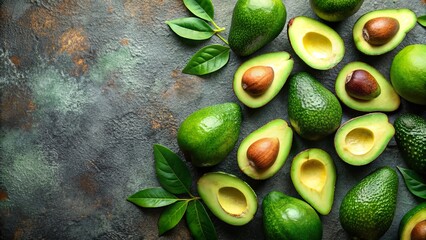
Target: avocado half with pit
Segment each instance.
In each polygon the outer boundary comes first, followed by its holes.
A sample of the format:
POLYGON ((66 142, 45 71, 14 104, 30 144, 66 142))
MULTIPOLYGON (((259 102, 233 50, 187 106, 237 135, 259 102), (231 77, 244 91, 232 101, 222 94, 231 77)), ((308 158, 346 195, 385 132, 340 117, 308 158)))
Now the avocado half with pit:
POLYGON ((389 52, 398 46, 403 40, 408 32, 416 26, 417 19, 416 14, 410 9, 403 8, 401 9, 384 9, 372 11, 365 14, 358 19, 354 25, 353 30, 353 37, 356 48, 363 53, 369 55, 380 55, 389 52))
POLYGON ((269 178, 276 174, 282 167, 286 161, 292 145, 293 132, 286 121, 282 119, 276 119, 271 121, 249 134, 246 138, 242 140, 237 152, 237 159, 240 170, 253 179, 261 180, 269 178))
POLYGON ((292 181, 295 188, 305 201, 309 203, 317 212, 323 215, 327 215, 331 210, 334 200, 336 177, 336 169, 333 160, 329 154, 321 149, 313 148, 302 151, 293 158, 290 172, 292 181))
POLYGON ((396 110, 400 105, 400 97, 396 92, 388 80, 375 68, 363 62, 350 62, 342 68, 337 77, 335 83, 335 91, 337 96, 343 104, 354 110, 365 112, 370 112, 377 111, 390 112, 396 110))
POLYGON ((407 240, 426 239, 426 202, 423 202, 410 210, 404 215, 400 222, 399 230, 399 234, 400 240, 407 240))
POLYGON ((287 33, 291 46, 297 55, 309 66, 318 70, 327 70, 332 68, 338 64, 343 59, 345 52, 345 48, 343 40, 337 32, 327 25, 314 19, 303 16, 298 16, 291 19, 288 23, 287 33))
POLYGON ((234 93, 243 104, 251 108, 258 108, 264 106, 276 96, 283 87, 293 68, 294 61, 288 52, 276 52, 259 55, 248 60, 239 66, 234 75, 233 86, 234 93))
POLYGON ((390 123, 386 114, 378 112, 374 112, 353 118, 344 123, 336 132, 334 140, 335 149, 340 158, 345 162, 351 165, 358 166, 365 165, 375 160, 385 149, 395 133, 395 130, 392 124, 390 123))
POLYGON ((256 194, 252 188, 244 181, 236 176, 225 172, 210 172, 201 176, 197 182, 197 190, 202 200, 214 215, 224 222, 233 225, 238 226, 245 225, 253 219, 258 207, 256 194))

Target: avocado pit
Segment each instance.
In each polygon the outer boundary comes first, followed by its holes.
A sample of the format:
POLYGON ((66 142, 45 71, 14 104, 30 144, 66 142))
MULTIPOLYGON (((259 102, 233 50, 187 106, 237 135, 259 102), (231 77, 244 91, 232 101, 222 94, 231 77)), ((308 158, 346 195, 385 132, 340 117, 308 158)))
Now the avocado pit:
POLYGON ((304 162, 301 168, 300 178, 303 184, 311 189, 312 189, 318 192, 321 192, 325 184, 326 180, 326 169, 323 163, 320 161, 316 159, 311 159, 305 162, 304 162))
POLYGON ((411 240, 422 240, 426 239, 426 220, 423 220, 415 225, 411 232, 411 240))
POLYGON ((254 66, 245 71, 242 77, 242 88, 248 93, 253 96, 257 96, 261 95, 268 90, 268 89, 271 85, 274 79, 274 70, 272 67, 268 66, 254 66))
POLYGON ((262 138, 258 140, 251 144, 247 151, 247 157, 251 164, 255 167, 259 169, 266 169, 273 165, 278 155, 279 149, 279 139, 275 137, 276 138, 262 138))
POLYGON ((370 20, 366 22, 363 28, 362 33, 363 37, 365 41, 372 45, 379 46, 383 45, 387 43, 396 35, 399 30, 399 22, 397 19, 390 17, 378 17, 370 20))
POLYGON ((370 100, 375 98, 379 96, 381 92, 380 86, 374 76, 367 71, 362 69, 358 69, 354 71, 347 75, 345 82, 345 89, 349 96, 357 99, 366 100, 370 100))
POLYGON ((217 195, 219 204, 224 211, 229 214, 235 217, 239 217, 243 216, 245 212, 246 212, 248 207, 247 200, 245 196, 241 191, 236 188, 230 187, 223 187, 218 190, 218 194, 217 195))
POLYGON ((355 155, 363 155, 367 153, 373 148, 374 144, 374 133, 369 129, 361 127, 357 128, 355 128, 349 132, 346 136, 345 141, 346 147, 348 151, 355 155))

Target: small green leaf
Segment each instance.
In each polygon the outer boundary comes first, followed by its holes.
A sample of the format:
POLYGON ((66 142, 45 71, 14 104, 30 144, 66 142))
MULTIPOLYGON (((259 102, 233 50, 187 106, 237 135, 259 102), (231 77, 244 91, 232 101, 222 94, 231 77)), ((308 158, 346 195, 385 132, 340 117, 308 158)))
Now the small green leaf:
POLYGON ((421 198, 426 199, 426 184, 424 179, 418 174, 412 170, 400 167, 397 167, 398 169, 401 173, 404 179, 406 185, 410 192, 414 195, 421 198))
POLYGON ((208 21, 212 21, 214 17, 214 8, 213 4, 211 0, 183 0, 184 4, 187 8, 190 11, 196 16, 203 19, 208 21))
POLYGON ((201 49, 196 53, 194 55, 189 61, 185 67, 182 71, 183 73, 195 75, 202 75, 211 73, 218 70, 228 63, 230 52, 230 47, 214 44, 216 45, 210 45, 205 47, 201 49))
POLYGON ((426 27, 426 15, 422 15, 424 16, 419 16, 417 19, 418 23, 424 27, 426 27))
POLYGON ((165 208, 165 209, 159 217, 158 226, 159 235, 161 235, 173 228, 178 224, 183 217, 186 211, 188 203, 188 201, 184 200, 186 201, 179 201, 165 208))
POLYGON ((190 194, 190 188, 192 184, 192 177, 188 168, 178 155, 173 152, 167 148, 163 146, 158 144, 154 144, 154 152, 155 166, 157 178, 161 186, 165 189, 171 193, 176 194, 181 194, 186 193, 190 194))
POLYGON ((215 31, 208 23, 201 19, 193 17, 186 18, 180 18, 169 21, 165 21, 169 26, 175 33, 181 37, 188 39, 195 40, 205 40, 211 38, 215 33, 215 31))
POLYGON ((195 200, 190 202, 187 208, 186 215, 186 219, 188 227, 194 239, 196 240, 200 239, 201 240, 217 240, 217 235, 216 230, 207 212, 200 200, 195 200))
POLYGON ((141 207, 150 208, 154 208, 166 206, 174 203, 178 200, 177 197, 163 189, 164 188, 149 188, 140 191, 128 197, 127 200, 141 207))

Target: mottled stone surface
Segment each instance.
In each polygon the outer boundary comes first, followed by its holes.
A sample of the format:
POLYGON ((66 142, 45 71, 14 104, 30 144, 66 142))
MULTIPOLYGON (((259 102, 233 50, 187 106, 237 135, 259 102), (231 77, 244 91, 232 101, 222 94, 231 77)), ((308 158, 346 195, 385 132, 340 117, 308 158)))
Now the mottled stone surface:
MULTIPOLYGON (((190 234, 184 221, 165 235, 158 237, 157 222, 162 209, 142 209, 126 201, 126 197, 143 188, 159 186, 155 176, 153 160, 153 144, 158 143, 168 147, 182 156, 178 149, 176 138, 178 126, 188 114, 204 106, 230 101, 239 103, 243 108, 244 117, 239 142, 252 131, 275 118, 287 119, 287 87, 267 105, 259 109, 249 109, 240 104, 232 91, 232 79, 237 66, 246 59, 232 54, 229 63, 218 72, 201 77, 186 75, 181 72, 187 61, 202 46, 213 43, 224 44, 216 37, 206 41, 194 42, 180 39, 165 24, 166 20, 190 16, 181 1, 115 0, 2 0, 0 6, 0 239, 190 239, 190 234)), ((298 198, 289 175, 291 159, 295 154, 308 147, 319 147, 328 151, 334 159, 338 172, 334 204, 331 214, 322 217, 324 228, 324 239, 350 239, 341 228, 338 218, 338 208, 345 193, 362 178, 379 166, 405 166, 393 139, 386 150, 375 162, 363 167, 353 167, 342 162, 335 153, 332 136, 317 142, 308 142, 295 135, 292 149, 287 162, 277 175, 266 181, 256 181, 249 179, 238 170, 235 148, 224 162, 211 169, 195 169, 190 166, 195 181, 203 172, 221 170, 237 175, 248 182, 257 191, 259 206, 263 197, 271 190, 279 190, 298 198)), ((418 24, 395 50, 381 56, 368 57, 355 50, 352 38, 352 27, 358 17, 372 9, 409 7, 418 15, 426 15, 426 5, 419 0, 411 1, 378 0, 365 2, 355 15, 339 23, 330 24, 343 37, 346 47, 346 55, 340 64, 328 71, 317 71, 310 68, 296 56, 288 41, 285 28, 278 38, 255 54, 286 50, 296 59, 293 73, 307 70, 333 92, 336 74, 348 62, 357 60, 369 63, 387 77, 393 56, 406 45, 426 42, 426 30, 418 24)), ((259 209, 253 221, 242 227, 229 226, 212 216, 220 239, 263 239, 262 213, 259 209)), ((403 214, 419 202, 407 191, 401 177, 398 205, 393 224, 383 239, 396 239, 399 222, 403 214)), ((216 24, 229 29, 234 1, 213 0, 216 24)), ((285 1, 289 19, 300 14, 316 18, 306 1, 285 1)), ((404 101, 398 110, 388 114, 392 122, 402 112, 415 112, 426 118, 426 109, 404 101)), ((362 114, 344 107, 344 121, 362 114)))

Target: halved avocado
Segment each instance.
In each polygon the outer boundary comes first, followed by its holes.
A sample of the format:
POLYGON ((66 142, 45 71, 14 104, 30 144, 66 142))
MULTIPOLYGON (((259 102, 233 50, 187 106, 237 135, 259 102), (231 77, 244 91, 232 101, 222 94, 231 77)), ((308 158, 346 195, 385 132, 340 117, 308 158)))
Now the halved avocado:
POLYGON ((269 122, 263 126, 252 132, 244 139, 242 141, 238 149, 237 156, 238 165, 242 172, 243 172, 248 176, 254 179, 261 180, 269 178, 276 174, 281 169, 285 162, 291 149, 292 143, 293 132, 284 119, 276 119, 269 122))
POLYGON ((291 19, 288 24, 287 33, 291 45, 296 54, 309 66, 318 70, 325 70, 330 69, 337 65, 343 58, 345 53, 345 48, 343 40, 339 34, 330 27, 323 23, 311 18, 303 16, 299 16, 291 19))
POLYGON ((334 140, 335 149, 340 158, 345 162, 351 165, 358 166, 365 165, 375 160, 385 149, 387 145, 396 132, 393 126, 389 121, 387 115, 379 112, 374 113, 370 113, 350 119, 341 126, 336 132, 334 140))
POLYGON ((410 210, 405 214, 401 220, 399 228, 399 234, 400 240, 409 240, 426 239, 426 202, 423 202, 410 210))
POLYGON ((244 181, 234 175, 223 172, 210 172, 201 176, 197 183, 197 189, 200 196, 203 201, 213 214, 221 220, 231 225, 240 226, 246 224, 252 220, 258 208, 256 192, 244 181))
POLYGON ((353 38, 357 49, 367 55, 380 55, 390 51, 397 47, 403 40, 408 32, 416 25, 417 19, 416 15, 412 10, 403 8, 401 9, 384 9, 372 11, 365 14, 358 19, 354 25, 353 30, 353 38), (375 42, 371 42, 372 36, 377 36, 375 42))
POLYGON ((234 75, 233 86, 234 93, 242 103, 251 108, 258 108, 264 106, 276 96, 284 85, 293 68, 294 61, 288 52, 276 52, 263 54, 252 58, 248 60, 239 66, 234 75), (249 69, 253 70, 254 68, 260 69, 253 72, 251 78, 249 79, 250 83, 245 83, 243 80, 249 69), (254 91, 250 91, 250 87, 254 89, 254 91), (264 69, 269 69, 269 71, 264 71, 264 69), (260 89, 264 91, 256 91, 260 89), (264 75, 269 74, 269 77, 264 75))
POLYGON ((342 68, 337 77, 335 83, 335 91, 337 96, 344 104, 350 108, 358 111, 367 112, 379 111, 390 112, 396 110, 400 105, 400 98, 390 83, 378 70, 371 66, 365 63, 361 62, 350 62, 342 68), (359 70, 367 72, 374 78, 380 88, 380 94, 376 97, 369 100, 366 100, 351 96, 346 89, 346 85, 348 80, 355 71, 361 71, 359 70))
POLYGON ((334 200, 336 177, 336 169, 333 160, 329 154, 322 149, 312 148, 313 149, 308 149, 301 152, 295 156, 292 162, 290 174, 294 187, 304 200, 310 204, 317 212, 323 215, 327 215, 331 210, 334 200))

